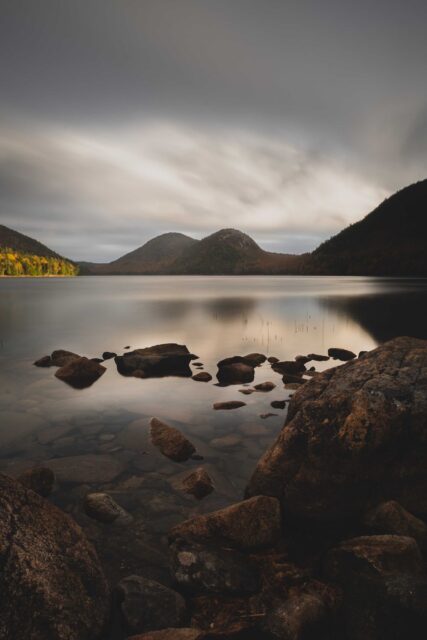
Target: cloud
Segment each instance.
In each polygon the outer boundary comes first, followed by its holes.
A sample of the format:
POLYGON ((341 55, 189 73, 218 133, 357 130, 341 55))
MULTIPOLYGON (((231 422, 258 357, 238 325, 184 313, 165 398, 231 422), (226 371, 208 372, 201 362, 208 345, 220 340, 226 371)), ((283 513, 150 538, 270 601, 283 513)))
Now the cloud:
POLYGON ((348 169, 332 158, 297 147, 283 140, 227 128, 194 128, 169 122, 151 121, 107 131, 57 127, 0 130, 0 183, 7 186, 0 197, 4 223, 32 233, 41 239, 52 241, 54 248, 76 259, 110 260, 139 245, 160 231, 179 230, 201 237, 222 227, 236 226, 279 250, 295 251, 313 248, 318 242, 369 212, 386 194, 384 190, 348 169))

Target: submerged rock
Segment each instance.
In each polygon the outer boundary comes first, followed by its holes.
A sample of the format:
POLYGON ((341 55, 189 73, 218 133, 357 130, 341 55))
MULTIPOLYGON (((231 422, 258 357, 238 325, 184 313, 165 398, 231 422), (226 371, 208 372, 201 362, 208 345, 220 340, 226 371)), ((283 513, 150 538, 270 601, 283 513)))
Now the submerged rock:
POLYGON ((251 382, 254 380, 255 373, 254 372, 254 367, 243 362, 238 362, 225 365, 220 365, 218 362, 218 369, 217 378, 219 383, 224 384, 239 384, 251 382))
POLYGON ((33 363, 35 366, 42 367, 48 367, 52 366, 52 363, 51 356, 47 355, 40 358, 33 363))
POLYGON ((199 500, 210 494, 214 489, 214 485, 212 480, 206 470, 200 467, 184 478, 182 482, 182 487, 185 492, 194 496, 199 500))
POLYGON ((192 379, 196 381, 204 382, 208 382, 212 380, 212 376, 207 372, 203 371, 192 376, 192 379))
POLYGON ((257 567, 246 555, 234 550, 220 549, 182 540, 177 540, 170 546, 171 556, 171 568, 176 581, 184 589, 197 592, 242 593, 249 593, 256 592, 259 588, 259 572, 257 567))
POLYGON ((343 608, 344 630, 344 637, 350 640, 374 640, 385 638, 420 640, 425 637, 425 631, 427 623, 427 578, 419 549, 414 539, 402 536, 385 535, 383 536, 366 536, 346 541, 327 553, 324 563, 324 573, 328 579, 341 586, 344 594, 343 608))
POLYGON ((52 492, 55 480, 55 476, 52 470, 46 467, 33 467, 16 478, 22 485, 43 497, 49 496, 52 492))
POLYGON ((246 403, 242 401, 226 401, 224 402, 218 402, 213 405, 214 410, 231 410, 239 408, 246 406, 246 403))
POLYGON ((344 361, 348 361, 356 358, 357 357, 355 353, 346 349, 338 348, 331 348, 329 349, 328 350, 328 355, 334 359, 344 361))
POLYGON ((427 341, 410 338, 397 338, 371 351, 365 356, 319 374, 295 393, 291 400, 285 425, 276 441, 260 460, 247 488, 247 496, 260 494, 278 496, 288 515, 313 521, 340 521, 351 518, 357 519, 374 503, 386 499, 395 499, 407 510, 416 515, 427 514, 427 442, 426 438, 427 392, 427 341))
POLYGON ((242 443, 242 439, 240 435, 230 433, 216 438, 213 438, 210 443, 214 448, 225 449, 236 447, 242 443))
POLYGON ((119 519, 123 521, 129 521, 133 518, 107 493, 87 493, 84 499, 84 510, 88 516, 100 522, 109 523, 116 521, 119 519))
POLYGON ((56 371, 55 376, 59 379, 65 382, 74 388, 81 389, 89 387, 105 373, 106 369, 104 366, 85 357, 82 357, 71 360, 56 371))
POLYGON ((44 466, 50 468, 54 473, 59 483, 70 484, 100 484, 110 482, 119 476, 124 471, 125 467, 123 463, 111 455, 107 454, 98 455, 94 454, 83 454, 83 455, 55 458, 44 462, 44 466))
POLYGON ((95 551, 73 519, 20 483, 0 474, 0 560, 2 567, 0 578, 0 637, 9 640, 21 638, 28 640, 94 640, 101 637, 109 611, 109 597, 108 588, 95 551))
POLYGON ((267 382, 260 383, 254 386, 255 390, 261 392, 268 392, 273 390, 276 386, 273 382, 269 381, 265 381, 267 382))
POLYGON ((222 542, 240 549, 250 549, 262 547, 274 544, 280 535, 281 529, 280 503, 274 498, 263 496, 242 501, 220 510, 204 515, 197 516, 180 524, 173 528, 170 534, 170 540, 182 539, 209 542, 222 542))
POLYGON ((427 525, 420 519, 414 516, 403 508, 398 502, 392 500, 381 503, 374 508, 369 510, 364 517, 364 525, 371 534, 389 534, 413 537, 422 549, 427 548, 427 525))
POLYGON ((189 365, 191 361, 198 358, 193 354, 191 354, 186 346, 173 343, 167 343, 153 346, 128 352, 120 356, 116 356, 115 360, 118 371, 123 375, 143 378, 168 376, 191 377, 192 373, 189 365))
POLYGON ((151 439, 153 443, 161 452, 165 456, 177 462, 182 462, 187 460, 194 454, 196 450, 194 446, 179 430, 164 423, 156 418, 152 418, 150 422, 151 439))
POLYGON ((132 633, 140 633, 148 631, 163 629, 167 627, 179 627, 184 621, 186 614, 186 604, 181 595, 169 588, 155 581, 136 575, 132 575, 121 580, 115 588, 120 610, 126 630, 132 633))

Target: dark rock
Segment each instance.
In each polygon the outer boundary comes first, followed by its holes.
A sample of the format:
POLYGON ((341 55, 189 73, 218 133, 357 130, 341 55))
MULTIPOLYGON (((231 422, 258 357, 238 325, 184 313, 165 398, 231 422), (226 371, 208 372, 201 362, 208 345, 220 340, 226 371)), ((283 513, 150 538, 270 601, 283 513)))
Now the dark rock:
POLYGON ((68 363, 62 366, 56 371, 55 376, 59 379, 65 382, 74 388, 81 389, 89 387, 105 373, 106 369, 105 367, 85 357, 68 360, 68 363))
POLYGON ((116 593, 125 628, 128 632, 137 633, 162 629, 166 627, 178 627, 182 625, 186 616, 186 604, 181 595, 169 588, 153 580, 147 579, 137 575, 132 575, 121 580, 116 587, 116 593))
POLYGON ((110 523, 118 520, 130 522, 132 518, 108 493, 87 493, 84 499, 84 510, 88 516, 100 522, 106 523, 110 523))
POLYGON ((342 543, 326 555, 324 563, 324 571, 327 578, 342 587, 344 595, 343 605, 344 637, 350 640, 375 640, 385 638, 420 640, 425 637, 425 631, 427 623, 427 580, 421 554, 414 539, 402 536, 385 535, 360 537, 342 543))
POLYGON ((246 403, 241 401, 226 401, 224 402, 218 402, 213 405, 214 410, 231 410, 245 406, 246 406, 246 403))
POLYGON ((177 462, 181 462, 185 461, 195 453, 195 448, 191 442, 177 429, 162 422, 156 418, 152 418, 150 422, 151 438, 153 443, 161 452, 165 456, 177 462))
POLYGON ((328 355, 334 359, 343 361, 347 361, 357 358, 356 354, 351 351, 345 349, 337 348, 331 348, 329 349, 328 350, 328 355))
POLYGON ((281 374, 288 374, 296 376, 300 376, 304 372, 306 368, 304 363, 296 361, 281 361, 272 364, 273 370, 281 374))
POLYGON ((279 362, 279 358, 273 356, 269 356, 271 357, 267 357, 269 358, 267 359, 269 363, 273 364, 279 362))
POLYGON ((364 357, 318 374, 295 393, 291 400, 285 425, 276 441, 260 460, 247 489, 247 495, 273 495, 279 497, 288 516, 323 522, 341 522, 345 519, 358 519, 372 505, 386 499, 395 499, 406 509, 416 515, 427 514, 427 444, 426 435, 427 395, 427 342, 411 338, 397 338, 368 353, 364 357))
POLYGON ((105 351, 104 353, 103 351, 102 357, 104 360, 108 360, 116 357, 118 355, 114 352, 105 351))
POLYGON ((84 455, 56 458, 45 461, 44 465, 53 471, 57 480, 61 484, 100 484, 110 482, 119 476, 125 469, 125 465, 116 458, 108 454, 97 455, 93 454, 82 454, 84 455))
POLYGON ((327 361, 331 358, 329 356, 313 353, 311 353, 307 355, 307 358, 312 361, 327 361))
POLYGON ((363 356, 367 353, 369 352, 367 350, 363 350, 359 352, 358 357, 359 358, 363 356))
POLYGON ((301 363, 305 365, 306 364, 310 361, 310 358, 307 356, 302 355, 298 355, 295 357, 295 361, 301 363))
POLYGON ((248 364, 238 362, 225 365, 219 366, 217 377, 220 384, 240 384, 254 381, 254 368, 248 364))
POLYGON ((289 400, 277 400, 271 402, 271 406, 276 409, 283 409, 285 408, 288 401, 289 400))
POLYGON ((262 364, 267 360, 266 356, 264 354, 256 353, 251 353, 244 356, 243 355, 243 360, 250 365, 254 367, 260 366, 262 364))
POLYGON ((207 372, 203 372, 205 371, 201 372, 200 372, 192 376, 192 379, 196 381, 204 382, 208 382, 212 380, 212 376, 207 372))
POLYGON ((389 534, 413 537, 422 549, 427 548, 427 525, 420 519, 414 516, 403 508, 398 502, 391 500, 380 504, 366 513, 364 519, 364 524, 367 530, 371 534, 389 534))
POLYGON ((55 480, 55 476, 52 470, 46 467, 35 467, 25 472, 16 478, 17 480, 28 489, 33 491, 43 497, 49 496, 52 492, 55 480))
POLYGON ((52 366, 52 361, 50 356, 48 355, 46 355, 37 360, 33 363, 35 366, 42 367, 48 367, 52 366))
POLYGON ((307 381, 301 377, 303 376, 300 376, 286 373, 282 375, 282 379, 285 384, 299 384, 297 385, 303 384, 307 381))
POLYGON ((90 358, 91 361, 99 364, 105 361, 101 358, 93 357, 95 358, 90 358))
POLYGON ((0 560, 2 568, 0 579, 0 637, 6 640, 18 639, 33 640, 79 640, 100 638, 109 612, 109 599, 108 588, 95 551, 73 519, 20 483, 5 476, 0 476, 0 560))
POLYGON ((69 351, 63 350, 54 350, 51 355, 51 361, 53 366, 61 367, 76 359, 79 359, 81 356, 75 353, 69 351))
POLYGON ((245 395, 250 395, 255 392, 255 389, 251 388, 246 388, 242 389, 239 389, 239 392, 245 395))
POLYGON ((185 492, 194 496, 199 500, 208 495, 214 490, 213 482, 207 471, 202 468, 198 468, 183 479, 182 486, 185 492))
POLYGON ((170 376, 191 377, 192 373, 189 365, 192 360, 196 359, 195 355, 191 354, 186 346, 171 343, 154 346, 142 349, 137 349, 131 352, 126 353, 121 356, 116 356, 115 360, 119 373, 126 376, 142 377, 157 377, 170 376))
POLYGON ((212 548, 193 542, 178 540, 170 546, 171 556, 171 568, 176 581, 184 589, 197 592, 244 593, 256 592, 259 588, 259 574, 257 566, 245 555, 234 550, 212 548))
POLYGON ((265 381, 267 382, 260 383, 254 386, 255 390, 261 392, 268 392, 273 390, 276 386, 273 382, 269 381, 265 381))
POLYGON ((275 499, 264 496, 254 498, 233 504, 228 507, 208 514, 197 516, 180 524, 173 528, 170 534, 170 539, 175 540, 179 538, 208 542, 222 542, 227 545, 243 549, 252 549, 267 546, 275 543, 280 535, 281 527, 281 519, 279 502, 275 499))
POLYGON ((206 634, 195 628, 169 628, 132 636, 126 640, 205 640, 206 634))

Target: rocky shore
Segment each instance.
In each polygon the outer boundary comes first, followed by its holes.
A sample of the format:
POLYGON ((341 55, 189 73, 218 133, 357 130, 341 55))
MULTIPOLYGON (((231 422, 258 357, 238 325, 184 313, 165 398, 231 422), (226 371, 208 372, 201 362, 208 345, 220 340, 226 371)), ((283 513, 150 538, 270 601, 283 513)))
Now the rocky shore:
MULTIPOLYGON (((0 552, 1 564, 0 638, 38 640, 106 640, 131 638, 135 640, 396 640, 425 638, 427 623, 427 342, 410 338, 398 338, 359 356, 345 349, 331 349, 328 355, 308 354, 287 362, 257 354, 227 358, 218 363, 218 385, 247 385, 235 390, 268 397, 277 385, 270 381, 251 386, 257 366, 268 363, 294 391, 290 401, 274 400, 271 404, 289 405, 285 424, 276 440, 258 462, 241 500, 189 518, 164 520, 165 555, 155 559, 157 551, 146 545, 143 525, 132 516, 132 493, 138 488, 149 489, 145 474, 150 456, 140 455, 140 476, 126 474, 126 459, 118 460, 107 449, 103 455, 86 454, 55 458, 13 479, 0 475, 0 552), (79 492, 80 512, 73 515, 84 527, 53 504, 58 488, 65 484, 79 492), (121 544, 123 565, 117 573, 108 568, 106 548, 121 544), (332 358, 345 363, 322 372, 310 371, 310 364, 332 358), (139 544, 138 556, 130 553, 139 544)), ((204 458, 203 445, 196 436, 190 439, 164 421, 154 417, 150 429, 151 441, 166 461, 189 465, 170 480, 176 500, 202 502, 215 495, 221 481, 204 458)), ((102 360, 114 358, 120 374, 132 377, 176 375, 191 378, 190 362, 198 358, 181 345, 161 345, 120 355, 104 352, 102 360)), ((58 378, 78 388, 96 382, 104 372, 102 363, 69 352, 58 351, 37 361, 37 366, 66 368, 58 378)), ((223 434, 214 447, 239 446, 235 434, 223 434)), ((245 411, 245 402, 230 400, 214 409, 245 411)), ((244 428, 262 436, 264 420, 244 428)), ((160 478, 150 490, 162 492, 160 478)), ((204 375, 194 380, 210 382, 204 375)), ((162 507, 158 518, 166 518, 162 507)))

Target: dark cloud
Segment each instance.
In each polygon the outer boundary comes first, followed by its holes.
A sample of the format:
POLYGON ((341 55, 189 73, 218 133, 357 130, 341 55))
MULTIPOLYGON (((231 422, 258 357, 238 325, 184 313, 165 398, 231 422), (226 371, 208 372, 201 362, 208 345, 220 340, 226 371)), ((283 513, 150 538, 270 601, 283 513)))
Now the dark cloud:
POLYGON ((157 233, 172 228, 202 235, 222 226, 240 226, 278 250, 309 250, 321 239, 368 212, 388 192, 424 176, 427 145, 427 86, 424 81, 427 46, 425 35, 427 5, 419 0, 402 1, 297 0, 113 0, 16 0, 3 3, 0 31, 0 81, 2 89, 0 144, 0 215, 3 222, 32 233, 73 257, 110 259, 157 233))

